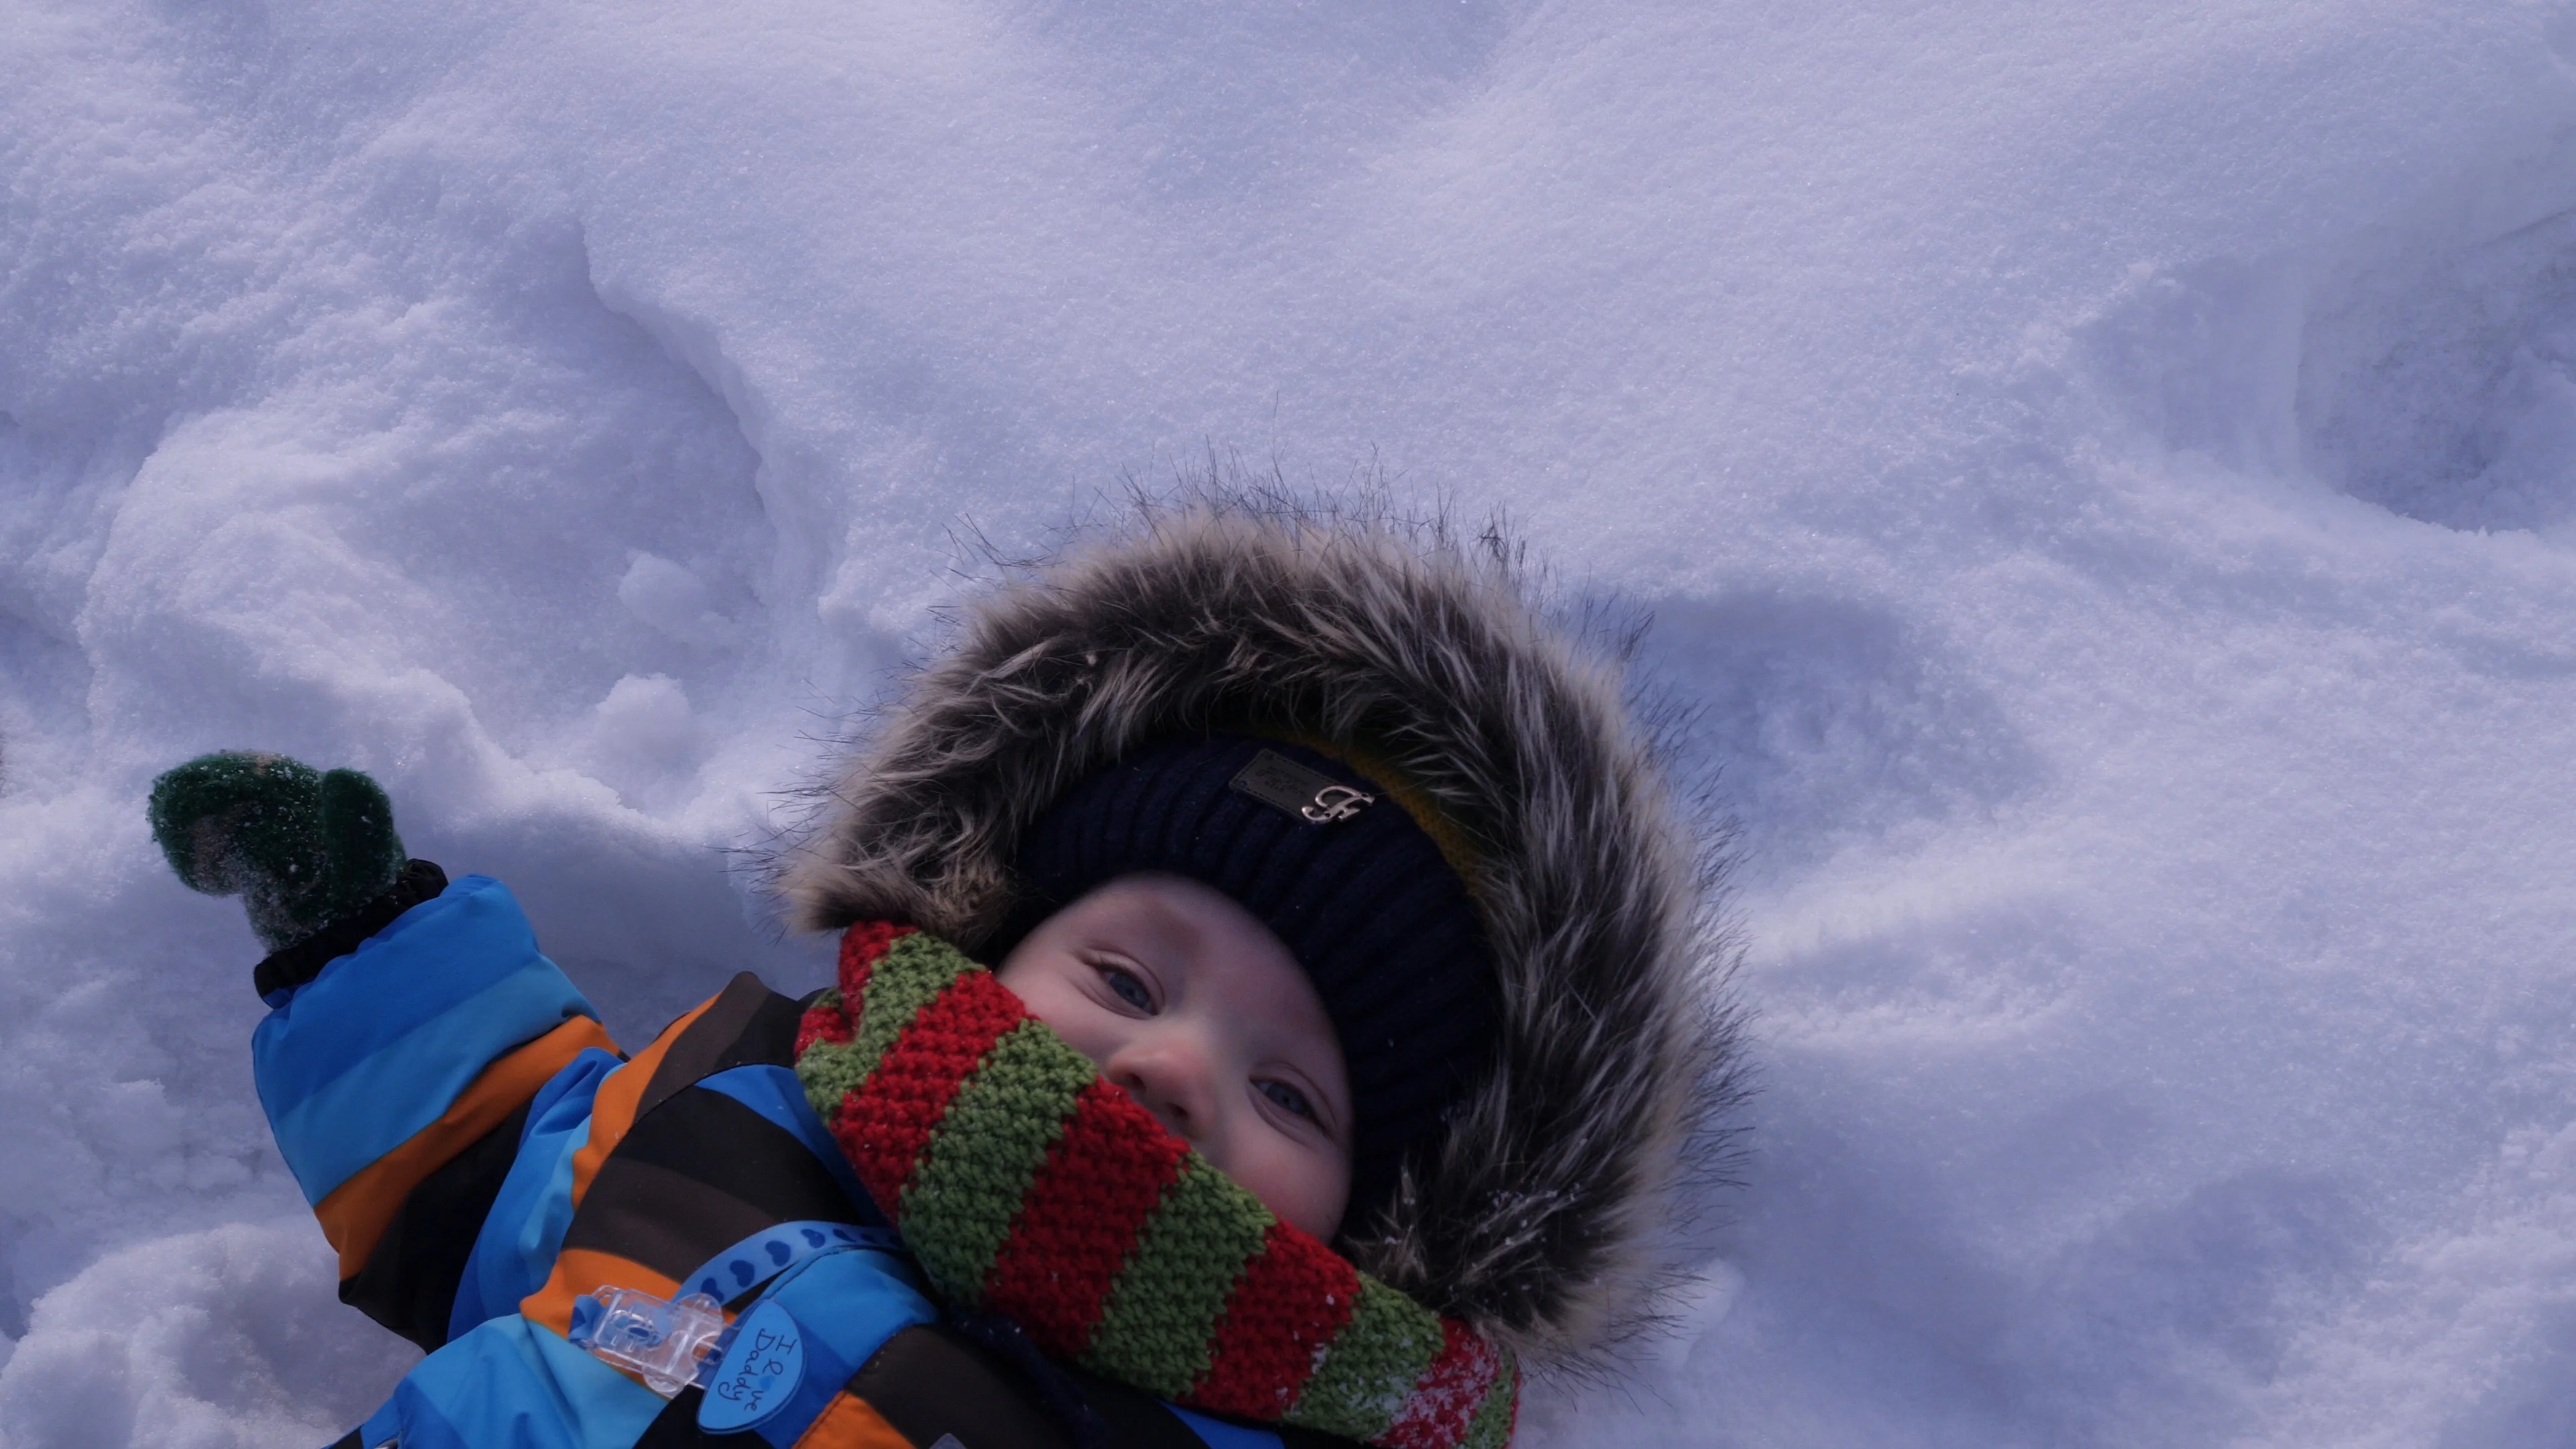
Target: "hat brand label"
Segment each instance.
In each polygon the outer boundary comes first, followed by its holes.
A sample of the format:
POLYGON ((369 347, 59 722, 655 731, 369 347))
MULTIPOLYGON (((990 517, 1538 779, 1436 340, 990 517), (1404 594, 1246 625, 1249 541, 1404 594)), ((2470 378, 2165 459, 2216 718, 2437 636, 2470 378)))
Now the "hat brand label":
POLYGON ((1231 788, 1311 822, 1322 824, 1348 819, 1375 802, 1376 796, 1333 780, 1269 750, 1262 750, 1230 781, 1231 788))

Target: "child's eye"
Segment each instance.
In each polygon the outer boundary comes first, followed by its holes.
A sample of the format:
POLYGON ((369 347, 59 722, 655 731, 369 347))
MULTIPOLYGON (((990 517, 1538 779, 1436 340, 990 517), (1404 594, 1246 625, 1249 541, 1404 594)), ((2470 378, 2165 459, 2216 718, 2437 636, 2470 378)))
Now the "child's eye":
POLYGON ((1258 1089, 1276 1105, 1293 1114, 1313 1120, 1317 1115, 1307 1097, 1294 1086, 1278 1080, 1263 1080, 1257 1083, 1258 1089))
POLYGON ((1151 993, 1142 981, 1128 971, 1112 966, 1103 965, 1096 968, 1110 989, 1124 1002, 1140 1011, 1150 1013, 1155 1009, 1151 993))

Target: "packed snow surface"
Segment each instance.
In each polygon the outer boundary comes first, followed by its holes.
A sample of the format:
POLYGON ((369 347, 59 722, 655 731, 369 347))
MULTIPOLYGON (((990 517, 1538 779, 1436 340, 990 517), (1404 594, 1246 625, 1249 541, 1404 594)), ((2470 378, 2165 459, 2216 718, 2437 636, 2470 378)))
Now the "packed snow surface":
POLYGON ((921 651, 984 552, 1024 557, 1131 479, 1156 487, 1216 453, 1315 489, 1382 472, 1400 500, 1511 516, 1566 590, 1652 609, 1642 669, 1696 712, 1685 763, 1741 823, 1738 908, 1759 1078, 1744 1188, 1720 1194, 1676 1332, 1612 1387, 1542 1385, 1523 1414, 1530 1445, 2561 1445, 2576 1440, 2576 0, 1413 0, 1215 6, 1171 0, 460 0, 439 4, 0 0, 0 1410, 8 1445, 267 1445, 334 1438, 389 1390, 408 1354, 334 1302, 329 1257, 266 1138, 245 1065, 255 947, 236 904, 188 894, 156 857, 141 812, 152 774, 207 748, 262 747, 377 774, 416 853, 512 881, 551 952, 631 1035, 747 966, 799 988, 823 979, 823 949, 778 936, 736 852, 766 842, 845 713, 921 651))

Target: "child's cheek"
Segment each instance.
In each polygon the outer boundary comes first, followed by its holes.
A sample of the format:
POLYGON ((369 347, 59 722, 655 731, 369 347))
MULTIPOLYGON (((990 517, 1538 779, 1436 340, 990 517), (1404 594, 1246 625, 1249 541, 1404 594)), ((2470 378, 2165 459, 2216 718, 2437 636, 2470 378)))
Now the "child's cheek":
POLYGON ((1226 1170, 1279 1218, 1317 1237, 1328 1239, 1337 1225, 1346 1188, 1331 1162, 1284 1141, 1274 1140, 1260 1143, 1238 1154, 1239 1162, 1226 1170))
POLYGON ((1017 970, 1000 974, 997 979, 1019 997, 1030 1015, 1053 1030, 1058 1037, 1097 1066, 1104 1064, 1109 1047, 1098 1019, 1106 1014, 1083 998, 1081 993, 1054 974, 1017 970))

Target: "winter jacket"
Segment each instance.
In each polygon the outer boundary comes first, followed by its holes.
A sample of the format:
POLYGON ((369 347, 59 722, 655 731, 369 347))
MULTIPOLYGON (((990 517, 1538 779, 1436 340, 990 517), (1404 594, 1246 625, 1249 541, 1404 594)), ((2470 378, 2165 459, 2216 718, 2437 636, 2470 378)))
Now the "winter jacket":
POLYGON ((497 880, 467 875, 273 1002, 254 1038, 254 1078, 280 1147, 341 1259, 342 1298, 429 1351, 385 1404, 340 1445, 420 1449, 617 1449, 706 1444, 815 1449, 1065 1449, 1086 1433, 1107 1449, 1233 1449, 1338 1443, 1307 1431, 1250 1429, 1179 1409, 1132 1389, 1036 1359, 1008 1329, 946 1315, 813 1110, 792 1068, 803 1005, 744 975, 624 1059, 586 1001, 540 952, 521 909, 497 880), (668 1398, 575 1342, 603 1284, 641 1291, 664 1303, 703 1291, 742 1325, 711 1383, 668 1398), (745 1403, 763 1412, 748 1430, 708 1431, 746 1418, 745 1403))
MULTIPOLYGON (((1618 668, 1534 608, 1505 550, 1380 521, 1289 515, 1224 503, 1149 516, 1142 530, 993 592, 965 609, 956 645, 915 677, 825 789, 815 827, 777 873, 801 926, 824 931, 902 921, 976 953, 1027 905, 1009 868, 1018 833, 1068 787, 1154 737, 1222 728, 1321 741, 1439 823, 1482 916, 1499 972, 1499 1038, 1436 1151, 1408 1164, 1394 1203, 1333 1245, 1371 1274, 1543 1370, 1581 1360, 1653 1307, 1654 1245, 1690 1132, 1734 1092, 1735 1024, 1720 1002, 1699 859, 1629 712, 1618 668)), ((1001 1449, 1105 1429, 1105 1444, 1178 1448, 1331 1442, 1309 1433, 1224 1423, 1027 1354, 1027 1338, 943 1313, 794 1078, 800 1005, 744 977, 623 1063, 498 884, 471 876, 408 914, 280 1004, 256 1042, 261 1092, 284 1151, 340 1254, 345 1297, 433 1351, 349 1444, 588 1446, 701 1443, 702 1393, 663 1398, 571 1342, 586 1285, 641 1284, 663 1298, 710 1278, 747 1330, 768 1301, 802 1331, 793 1398, 733 1444, 1001 1449)), ((729 1356, 718 1388, 759 1376, 729 1356)))

